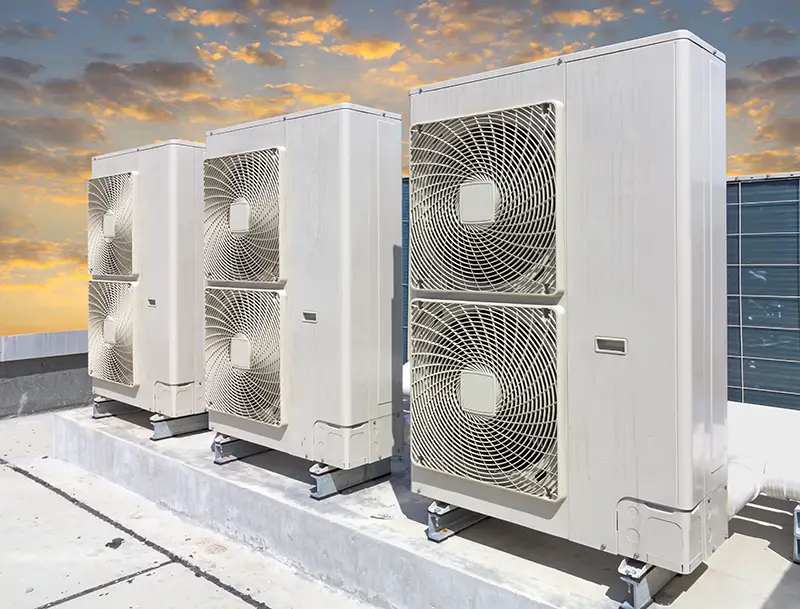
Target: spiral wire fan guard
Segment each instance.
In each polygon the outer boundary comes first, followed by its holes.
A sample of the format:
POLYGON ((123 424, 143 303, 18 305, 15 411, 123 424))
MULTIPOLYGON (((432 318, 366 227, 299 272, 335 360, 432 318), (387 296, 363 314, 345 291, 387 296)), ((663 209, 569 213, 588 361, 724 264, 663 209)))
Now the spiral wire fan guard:
POLYGON ((93 178, 88 181, 88 269, 91 274, 97 276, 131 276, 135 273, 133 262, 133 214, 136 196, 136 174, 128 172, 104 177, 93 178))
POLYGON ((422 290, 532 294, 553 294, 560 290, 557 274, 557 154, 561 107, 558 102, 540 104, 412 126, 410 142, 410 273, 413 287, 422 290), (496 193, 491 221, 464 224, 460 219, 460 192, 465 184, 488 184, 496 193))
POLYGON ((280 175, 283 151, 279 147, 263 150, 207 159, 204 164, 204 257, 206 277, 211 281, 235 282, 277 283, 281 280, 280 257, 282 194, 280 175), (232 226, 235 220, 239 226, 232 226))
POLYGON ((411 452, 415 465, 552 501, 562 499, 563 487, 559 465, 560 368, 558 348, 561 313, 560 307, 487 304, 424 300, 412 301, 411 321, 412 385, 411 452), (497 388, 492 415, 465 411, 460 398, 463 371, 473 372, 493 377, 497 388))
POLYGON ((90 376, 133 388, 136 383, 134 361, 134 302, 135 284, 129 282, 107 281, 89 281, 88 290, 89 312, 88 310, 89 372, 90 376))
POLYGON ((282 391, 281 374, 281 315, 286 295, 281 291, 227 288, 207 288, 205 300, 205 359, 207 404, 209 409, 276 426, 286 423, 281 406, 282 391))

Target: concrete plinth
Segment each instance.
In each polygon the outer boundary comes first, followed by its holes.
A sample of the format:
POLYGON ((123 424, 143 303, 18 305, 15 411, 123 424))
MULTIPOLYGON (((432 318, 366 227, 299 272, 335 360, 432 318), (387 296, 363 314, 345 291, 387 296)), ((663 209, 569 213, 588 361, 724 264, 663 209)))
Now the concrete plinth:
MULTIPOLYGON (((617 609, 627 593, 617 574, 619 558, 497 520, 486 520, 439 545, 428 541, 425 534, 428 500, 409 493, 407 475, 397 471, 390 479, 319 502, 310 497, 309 463, 272 451, 222 466, 214 465, 210 451, 211 433, 171 439, 158 443, 150 442, 146 416, 92 420, 89 408, 55 414, 54 456, 108 479, 201 524, 269 554, 315 578, 378 606, 402 609, 497 608, 510 609, 617 609)), ((749 609, 777 606, 770 603, 797 593, 798 580, 789 560, 767 549, 769 543, 735 534, 706 565, 691 576, 674 579, 661 594, 672 609, 696 608, 729 609, 732 605, 721 591, 737 590, 737 607, 749 609), (754 550, 774 567, 774 576, 751 581, 746 592, 738 584, 750 574, 754 550)))

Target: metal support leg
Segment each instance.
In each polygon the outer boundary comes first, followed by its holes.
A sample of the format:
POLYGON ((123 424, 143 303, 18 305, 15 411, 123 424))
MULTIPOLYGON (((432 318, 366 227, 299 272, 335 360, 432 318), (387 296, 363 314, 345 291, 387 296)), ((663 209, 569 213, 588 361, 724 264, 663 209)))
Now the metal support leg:
POLYGON ((793 514, 793 562, 800 565, 800 505, 796 505, 793 514))
POLYGON ((311 493, 311 497, 318 500, 326 498, 358 485, 390 474, 391 468, 391 458, 347 470, 343 470, 322 464, 314 464, 309 471, 316 484, 311 493))
POLYGON ((427 535, 428 539, 436 542, 440 542, 450 537, 472 525, 486 518, 487 516, 448 504, 440 502, 433 502, 428 509, 428 522, 427 535))
POLYGON ((630 601, 626 601, 621 605, 621 609, 643 609, 652 603, 656 594, 670 581, 676 576, 674 572, 638 561, 630 559, 623 559, 618 569, 623 582, 627 584, 630 597, 630 601))
POLYGON ((225 436, 221 434, 217 434, 212 442, 211 449, 214 455, 214 463, 218 465, 223 465, 244 458, 271 450, 271 449, 242 440, 225 436))
POLYGON ((101 396, 95 396, 93 400, 93 408, 92 419, 98 419, 125 414, 129 414, 137 411, 136 408, 130 405, 105 398, 101 396))
POLYGON ((159 414, 153 415, 150 419, 154 432, 150 439, 156 441, 168 438, 175 437, 208 430, 208 413, 200 413, 198 414, 173 418, 169 418, 159 414))

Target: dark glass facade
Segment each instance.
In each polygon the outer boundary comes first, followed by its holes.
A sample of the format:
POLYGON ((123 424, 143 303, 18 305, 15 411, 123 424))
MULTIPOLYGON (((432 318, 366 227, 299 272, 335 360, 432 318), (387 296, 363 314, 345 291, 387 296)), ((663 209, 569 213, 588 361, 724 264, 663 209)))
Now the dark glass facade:
POLYGON ((730 400, 795 409, 800 409, 800 176, 767 178, 736 178, 729 180, 727 188, 728 335, 728 395, 730 400))
MULTIPOLYGON (((730 400, 787 408, 800 409, 800 175, 796 177, 756 178, 736 178, 729 180, 727 188, 728 394, 730 400)), ((408 179, 403 178, 403 314, 404 362, 407 358, 408 294, 408 244, 409 212, 408 179)))

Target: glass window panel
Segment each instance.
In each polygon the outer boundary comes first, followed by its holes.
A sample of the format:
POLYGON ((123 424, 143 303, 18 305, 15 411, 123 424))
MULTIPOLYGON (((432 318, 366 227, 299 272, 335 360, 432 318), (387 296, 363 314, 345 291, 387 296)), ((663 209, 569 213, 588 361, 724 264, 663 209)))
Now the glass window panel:
POLYGON ((728 296, 728 326, 736 326, 740 325, 740 299, 737 297, 732 297, 728 296))
POLYGON ((727 211, 727 217, 726 221, 727 231, 728 234, 739 234, 739 206, 734 205, 730 205, 726 207, 727 211))
POLYGON ((745 359, 743 365, 744 385, 745 389, 756 389, 796 393, 800 393, 800 362, 781 362, 752 359, 745 359))
POLYGON ((739 183, 729 183, 727 186, 727 203, 731 204, 735 204, 739 202, 739 183))
MULTIPOLYGON (((751 326, 800 329, 800 300, 788 298, 761 298, 749 297, 742 300, 742 325, 751 326)), ((729 325, 731 321, 730 309, 731 304, 729 299, 729 325)))
POLYGON ((798 203, 772 203, 768 204, 741 205, 741 233, 796 233, 800 228, 798 221, 798 214, 799 208, 798 203))
POLYGON ((797 201, 800 195, 799 186, 800 182, 796 177, 791 179, 767 180, 741 183, 741 203, 756 202, 797 201))
POLYGON ((741 237, 741 258, 742 264, 800 264, 800 242, 797 235, 785 235, 759 236, 749 235, 741 237))
MULTIPOLYGON (((742 269, 741 280, 742 295, 763 296, 798 296, 800 292, 800 269, 796 268, 761 266, 763 267, 746 267, 742 269)), ((731 276, 729 266, 729 294, 731 276)))
POLYGON ((728 388, 728 401, 735 402, 742 402, 742 390, 738 388, 728 388))
POLYGON ((738 264, 739 260, 739 236, 727 236, 727 264, 738 264))
POLYGON ((738 294, 740 290, 739 281, 739 267, 733 266, 728 266, 727 273, 727 290, 728 294, 738 294))
POLYGON ((741 387, 742 378, 741 369, 741 358, 728 357, 728 378, 727 385, 730 387, 741 387))
POLYGON ((763 391, 745 390, 744 395, 744 402, 747 403, 791 409, 800 409, 800 395, 775 393, 767 392, 763 391))
MULTIPOLYGON (((759 328, 742 328, 742 352, 745 357, 792 360, 800 361, 800 332, 792 330, 770 330, 759 328)), ((730 346, 730 333, 729 335, 729 348, 730 346)))
POLYGON ((742 356, 742 351, 740 329, 739 327, 728 327, 727 333, 728 347, 728 356, 742 356))

